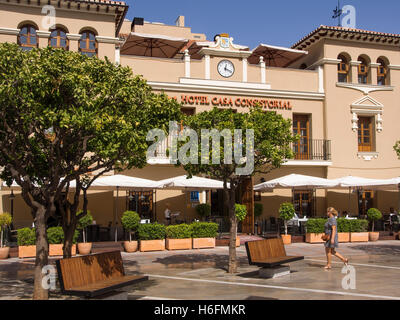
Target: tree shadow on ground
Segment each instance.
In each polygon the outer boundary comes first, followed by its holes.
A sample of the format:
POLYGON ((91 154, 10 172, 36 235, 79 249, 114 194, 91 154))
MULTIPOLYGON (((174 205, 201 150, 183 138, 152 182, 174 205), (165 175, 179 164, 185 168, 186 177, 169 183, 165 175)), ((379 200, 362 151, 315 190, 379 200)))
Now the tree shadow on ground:
POLYGON ((390 245, 372 245, 374 246, 366 245, 358 245, 351 248, 354 249, 359 250, 364 252, 368 254, 379 255, 400 255, 400 246, 390 245))
MULTIPOLYGON (((177 268, 198 269, 210 267, 214 267, 220 269, 227 270, 228 265, 229 257, 228 255, 213 254, 207 254, 207 255, 199 253, 200 254, 176 255, 170 256, 163 258, 157 258, 153 263, 159 263, 164 265, 170 268, 177 268)), ((237 257, 238 266, 244 265, 248 266, 248 261, 246 257, 237 257)))

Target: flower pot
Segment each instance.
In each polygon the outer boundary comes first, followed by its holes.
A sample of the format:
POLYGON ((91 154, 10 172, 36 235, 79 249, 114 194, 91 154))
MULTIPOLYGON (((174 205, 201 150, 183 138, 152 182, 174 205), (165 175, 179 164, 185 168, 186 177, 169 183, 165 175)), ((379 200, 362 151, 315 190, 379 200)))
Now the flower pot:
POLYGON ((216 244, 216 239, 214 238, 194 238, 192 239, 193 249, 211 248, 214 248, 216 244))
POLYGON ((36 245, 31 245, 27 246, 19 246, 18 249, 18 257, 21 258, 27 258, 36 257, 36 245))
POLYGON ((123 243, 125 251, 128 253, 136 252, 138 249, 138 241, 124 241, 124 243, 123 243))
POLYGON ((306 236, 306 242, 309 243, 324 243, 324 241, 322 239, 322 235, 323 237, 324 233, 307 233, 306 236))
POLYGON ((291 244, 291 235, 286 235, 282 234, 281 237, 283 241, 283 244, 286 245, 291 244))
POLYGON ((90 254, 92 246, 92 243, 78 243, 78 248, 79 254, 83 255, 87 255, 90 254))
POLYGON ((140 250, 141 252, 154 251, 161 251, 165 250, 165 240, 163 239, 161 240, 141 240, 140 243, 140 250))
POLYGON ((379 237, 379 232, 369 232, 369 241, 378 241, 379 237))
POLYGON ((338 235, 338 241, 339 243, 350 242, 350 233, 348 232, 339 232, 338 235))
POLYGON ((353 242, 368 242, 369 238, 369 233, 367 232, 352 232, 350 235, 350 241, 353 242))
POLYGON ((10 247, 1 247, 0 250, 0 259, 7 259, 9 255, 10 247))
POLYGON ((188 239, 166 239, 166 249, 169 250, 187 250, 192 249, 192 239, 190 238, 186 238, 188 239))

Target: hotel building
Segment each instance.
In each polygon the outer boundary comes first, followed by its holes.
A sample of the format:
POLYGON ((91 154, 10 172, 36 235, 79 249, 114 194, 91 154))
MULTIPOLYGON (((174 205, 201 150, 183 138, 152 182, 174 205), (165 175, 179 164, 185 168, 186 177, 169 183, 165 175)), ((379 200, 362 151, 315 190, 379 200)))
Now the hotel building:
MULTIPOLYGON (((138 17, 131 21, 125 19, 128 7, 124 2, 102 0, 86 1, 0 0, 0 42, 16 42, 24 49, 51 46, 102 58, 107 57, 117 64, 131 67, 134 73, 142 75, 156 92, 164 92, 182 104, 182 111, 190 115, 217 107, 222 109, 229 108, 245 113, 257 102, 266 110, 274 111, 293 121, 293 132, 302 137, 293 147, 295 158, 266 175, 256 175, 253 179, 254 184, 293 173, 303 174, 332 179, 350 175, 368 178, 392 178, 400 175, 400 161, 392 147, 400 138, 396 119, 400 119, 400 93, 398 89, 400 82, 400 35, 337 27, 320 26, 288 49, 262 43, 255 49, 235 43, 233 35, 219 34, 208 40, 204 34, 192 32, 191 28, 186 26, 183 16, 178 17, 174 25, 147 22, 138 17), (45 5, 54 6, 56 14, 55 29, 45 29, 42 24, 46 14, 41 12, 45 5)), ((326 207, 333 206, 341 212, 346 211, 355 215, 365 213, 366 209, 373 206, 385 212, 391 207, 399 210, 398 191, 346 190, 277 190, 272 192, 254 195, 255 200, 264 204, 263 219, 277 216, 279 205, 286 201, 295 202, 297 214, 309 216, 324 215, 326 207)), ((166 190, 152 192, 119 194, 118 200, 113 192, 90 192, 89 207, 98 225, 114 224, 113 213, 117 200, 119 218, 126 208, 137 208, 142 217, 164 222, 164 211, 168 202, 173 211, 179 211, 188 222, 197 216, 189 192, 166 190)), ((136 177, 159 180, 185 174, 184 170, 169 164, 167 142, 158 149, 157 157, 150 159, 147 168, 131 170, 123 173, 136 177)), ((32 225, 29 209, 16 191, 13 202, 14 228, 32 225)), ((200 192, 199 202, 211 201, 213 216, 225 216, 221 191, 200 192)), ((1 192, 0 210, 11 212, 10 191, 4 188, 1 192)))

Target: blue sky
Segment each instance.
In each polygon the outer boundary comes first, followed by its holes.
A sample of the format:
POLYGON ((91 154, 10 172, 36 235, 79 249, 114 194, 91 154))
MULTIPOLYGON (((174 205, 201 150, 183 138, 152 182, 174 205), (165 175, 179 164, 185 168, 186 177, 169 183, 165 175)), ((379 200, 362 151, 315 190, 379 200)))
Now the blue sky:
MULTIPOLYGON (((163 23, 173 25, 179 15, 185 15, 186 26, 190 26, 195 33, 206 33, 207 39, 212 40, 215 34, 222 33, 229 33, 234 39, 235 43, 246 45, 252 49, 260 43, 267 43, 273 45, 290 46, 312 31, 320 25, 337 25, 337 20, 332 19, 333 10, 337 5, 337 0, 280 0, 249 0, 245 1, 225 0, 125 0, 130 7, 127 18, 142 17, 147 21, 163 23)), ((400 33, 400 0, 341 0, 341 5, 352 5, 356 8, 357 28, 390 33, 400 33)))

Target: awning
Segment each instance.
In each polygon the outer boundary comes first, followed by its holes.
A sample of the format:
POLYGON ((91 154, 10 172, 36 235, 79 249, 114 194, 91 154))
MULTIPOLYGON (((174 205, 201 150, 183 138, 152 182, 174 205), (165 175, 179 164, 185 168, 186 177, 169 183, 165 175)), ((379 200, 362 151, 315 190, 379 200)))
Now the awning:
MULTIPOLYGON (((138 191, 143 190, 149 190, 156 189, 158 185, 156 181, 134 177, 124 175, 116 174, 118 175, 106 176, 102 177, 95 180, 89 189, 92 190, 114 190, 118 188, 120 190, 134 190, 138 191)), ((75 181, 71 181, 70 189, 75 187, 75 181)))
POLYGON ((293 189, 300 188, 304 189, 323 188, 329 189, 337 186, 338 182, 322 178, 311 176, 302 175, 294 174, 289 175, 272 180, 254 186, 254 191, 269 191, 275 188, 288 188, 293 189))
POLYGON ((342 178, 331 180, 337 182, 339 188, 363 188, 378 189, 376 188, 383 189, 397 189, 400 182, 400 178, 386 179, 375 179, 365 178, 353 176, 347 176, 342 178))
POLYGON ((177 38, 162 35, 144 34, 131 32, 123 45, 121 49, 121 54, 126 55, 145 56, 150 57, 169 58, 173 58, 178 54, 188 41, 187 39, 177 38))
POLYGON ((286 67, 303 56, 309 53, 306 51, 297 50, 283 47, 273 46, 265 44, 261 44, 253 50, 251 55, 248 59, 249 64, 259 64, 260 57, 263 56, 266 66, 275 67, 286 67))
MULTIPOLYGON (((218 180, 211 179, 200 177, 194 176, 188 180, 186 175, 182 175, 184 176, 180 176, 159 181, 158 182, 158 188, 167 189, 179 189, 200 190, 223 189, 223 182, 218 180)), ((229 188, 229 183, 228 186, 229 188)))

